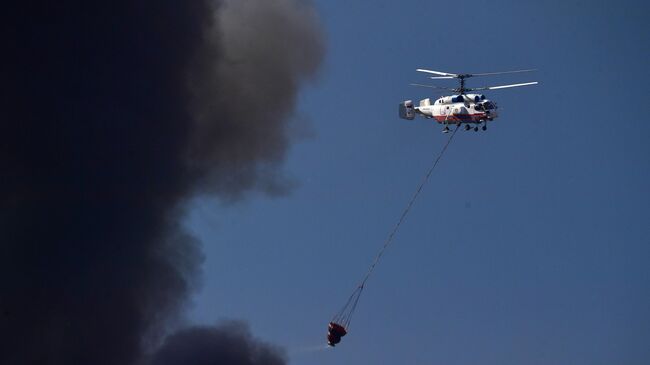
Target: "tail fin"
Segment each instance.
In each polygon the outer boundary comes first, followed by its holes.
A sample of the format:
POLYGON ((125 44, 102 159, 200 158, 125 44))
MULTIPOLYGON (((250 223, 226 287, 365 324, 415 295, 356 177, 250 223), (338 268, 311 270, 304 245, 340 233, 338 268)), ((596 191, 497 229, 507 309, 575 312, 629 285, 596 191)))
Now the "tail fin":
POLYGON ((411 100, 407 100, 402 103, 399 104, 399 117, 403 119, 412 120, 415 118, 415 111, 413 106, 413 102, 411 100))

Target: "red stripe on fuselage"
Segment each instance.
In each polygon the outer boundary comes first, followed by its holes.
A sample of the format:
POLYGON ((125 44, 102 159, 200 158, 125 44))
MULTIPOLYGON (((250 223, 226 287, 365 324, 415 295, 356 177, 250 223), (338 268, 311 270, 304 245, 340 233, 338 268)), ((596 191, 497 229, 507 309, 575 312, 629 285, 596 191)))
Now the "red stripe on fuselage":
POLYGON ((448 117, 444 115, 438 115, 434 116, 437 122, 443 123, 444 121, 451 122, 461 121, 468 122, 477 122, 483 119, 486 119, 486 114, 482 113, 475 114, 467 114, 449 115, 448 117))

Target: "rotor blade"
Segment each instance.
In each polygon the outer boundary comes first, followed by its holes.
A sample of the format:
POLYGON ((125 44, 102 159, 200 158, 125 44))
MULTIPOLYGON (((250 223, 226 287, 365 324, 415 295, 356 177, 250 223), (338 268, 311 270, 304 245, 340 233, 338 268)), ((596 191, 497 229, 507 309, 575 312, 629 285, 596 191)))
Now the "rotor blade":
POLYGON ((424 69, 418 69, 415 71, 421 72, 445 76, 457 77, 458 75, 456 74, 443 72, 430 70, 424 69))
POLYGON ((452 76, 439 76, 435 77, 430 77, 430 79, 454 79, 454 77, 452 76))
POLYGON ((524 86, 533 85, 538 84, 538 82, 528 82, 526 83, 515 84, 496 86, 485 87, 473 88, 468 88, 467 91, 491 90, 492 90, 508 88, 524 86))
POLYGON ((409 84, 412 86, 425 87, 429 88, 445 90, 452 91, 456 91, 456 89, 450 88, 440 87, 432 85, 413 83, 409 84))
POLYGON ((471 76, 484 76, 488 75, 507 74, 515 73, 530 72, 538 70, 536 69, 526 69, 522 70, 518 70, 510 71, 498 72, 478 73, 471 74, 471 76))

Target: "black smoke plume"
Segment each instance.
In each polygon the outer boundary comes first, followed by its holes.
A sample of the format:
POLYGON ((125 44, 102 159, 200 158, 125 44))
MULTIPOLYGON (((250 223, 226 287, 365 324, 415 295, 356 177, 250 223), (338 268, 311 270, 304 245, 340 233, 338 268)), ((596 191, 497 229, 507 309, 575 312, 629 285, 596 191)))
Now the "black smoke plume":
MULTIPOLYGON (((323 44, 312 6, 301 0, 181 1, 159 0, 70 1, 17 1, 3 5, 0 128, 0 364, 133 364, 142 362, 178 316, 195 285, 202 258, 200 247, 179 225, 184 203, 196 193, 211 193, 223 199, 237 199, 248 191, 283 192, 287 185, 279 170, 290 141, 288 128, 299 86, 316 72, 323 54, 323 44)), ((213 342, 223 339, 212 330, 200 329, 178 334, 166 341, 165 352, 182 336, 206 334, 213 342)))
POLYGON ((164 344, 156 354, 150 365, 176 365, 181 364, 204 365, 222 364, 235 365, 282 365, 286 363, 285 356, 281 350, 257 340, 253 338, 244 324, 235 322, 223 324, 217 327, 195 327, 178 331, 166 339, 164 344))

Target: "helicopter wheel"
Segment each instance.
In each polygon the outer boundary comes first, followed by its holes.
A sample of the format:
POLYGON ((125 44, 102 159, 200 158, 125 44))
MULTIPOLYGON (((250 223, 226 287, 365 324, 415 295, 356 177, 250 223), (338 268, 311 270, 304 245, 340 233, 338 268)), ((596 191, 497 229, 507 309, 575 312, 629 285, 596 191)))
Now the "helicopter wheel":
POLYGON ((471 129, 469 128, 471 128, 469 124, 466 124, 464 128, 466 132, 467 131, 471 129))
POLYGON ((476 126, 475 128, 474 126, 474 131, 477 132, 478 130, 478 126, 476 126))
POLYGON ((486 131, 487 127, 486 125, 483 125, 482 128, 483 131, 486 131))

